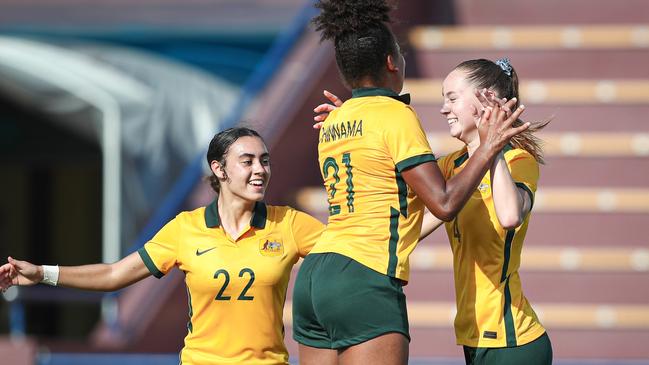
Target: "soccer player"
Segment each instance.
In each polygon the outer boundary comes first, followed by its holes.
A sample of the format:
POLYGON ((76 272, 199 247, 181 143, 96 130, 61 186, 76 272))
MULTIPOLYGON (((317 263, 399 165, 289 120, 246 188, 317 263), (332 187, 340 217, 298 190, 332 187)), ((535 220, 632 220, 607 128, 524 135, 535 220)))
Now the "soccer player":
POLYGON ((331 113, 321 128, 318 148, 321 171, 329 198, 329 222, 325 231, 301 266, 295 285, 293 302, 294 338, 300 345, 300 364, 407 364, 409 329, 402 285, 407 282, 409 274, 408 257, 418 241, 424 206, 444 220, 451 220, 476 188, 497 154, 513 136, 527 128, 528 124, 510 127, 523 111, 520 107, 508 118, 498 105, 487 111, 479 128, 481 144, 461 173, 446 181, 437 165, 415 112, 408 104, 408 96, 398 96, 403 87, 405 62, 395 38, 387 25, 389 8, 382 0, 321 0, 315 5, 323 11, 314 21, 323 38, 334 40, 337 65, 345 82, 352 90, 353 97, 331 113))
MULTIPOLYGON (((530 128, 515 136, 497 157, 468 202, 451 222, 445 224, 453 254, 457 312, 455 322, 456 342, 464 347, 466 364, 484 365, 497 364, 518 364, 543 365, 552 363, 552 347, 548 336, 523 292, 518 272, 524 238, 527 230, 539 176, 539 163, 543 163, 542 150, 538 139, 532 134, 544 127, 547 123, 533 123, 530 128)), ((451 135, 464 143, 465 147, 438 160, 438 164, 445 178, 450 179, 461 172, 480 145, 477 125, 480 109, 513 100, 518 106, 518 76, 508 59, 502 59, 495 62, 483 59, 463 61, 443 81, 444 103, 440 112, 447 118, 451 135)), ((422 228, 422 239, 444 222, 427 213, 422 228)), ((513 125, 524 124, 519 118, 513 125)))
POLYGON ((299 257, 306 255, 322 232, 324 225, 311 216, 288 207, 265 205, 262 200, 271 175, 269 153, 257 131, 245 128, 232 128, 219 133, 211 140, 206 159, 211 169, 211 185, 219 196, 210 205, 188 212, 182 212, 167 224, 140 250, 113 264, 100 264, 70 267, 38 266, 11 258, 0 269, 0 287, 4 290, 12 285, 32 285, 40 282, 87 290, 115 291, 152 275, 159 278, 175 267, 184 271, 190 305, 188 331, 180 357, 182 364, 288 364, 288 354, 283 340, 284 336, 282 315, 290 272, 299 257))
MULTIPOLYGON (((445 223, 454 256, 454 268, 457 308, 455 324, 457 342, 464 346, 465 362, 470 365, 513 364, 552 364, 552 347, 548 336, 522 291, 518 270, 522 246, 529 221, 539 174, 538 163, 544 163, 539 139, 532 134, 545 127, 546 123, 531 123, 530 128, 513 137, 497 157, 468 202, 451 222, 445 223)), ((451 135, 464 143, 465 147, 437 161, 445 178, 450 179, 464 169, 470 157, 480 145, 477 126, 480 120, 480 109, 501 106, 507 114, 510 107, 518 105, 518 75, 507 59, 495 61, 479 59, 462 62, 448 75, 443 84, 444 102, 441 112, 447 119, 451 135)), ((322 104, 316 107, 315 128, 321 128, 323 119, 342 103, 337 96, 325 91, 325 95, 333 104, 322 104)), ((427 236, 444 222, 427 212, 423 219, 421 239, 427 236)), ((522 125, 524 121, 517 119, 512 125, 522 125)))

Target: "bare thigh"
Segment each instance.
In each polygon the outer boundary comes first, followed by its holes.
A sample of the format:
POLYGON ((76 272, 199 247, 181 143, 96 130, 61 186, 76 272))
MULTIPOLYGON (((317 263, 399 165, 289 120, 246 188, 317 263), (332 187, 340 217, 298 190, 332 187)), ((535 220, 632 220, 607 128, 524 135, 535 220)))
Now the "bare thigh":
POLYGON ((352 346, 341 351, 338 358, 340 365, 357 365, 362 364, 385 365, 406 365, 408 361, 409 341, 402 333, 388 333, 362 343, 357 345, 352 346))
POLYGON ((299 365, 338 365, 338 351, 331 349, 325 349, 312 347, 301 344, 299 344, 299 365))

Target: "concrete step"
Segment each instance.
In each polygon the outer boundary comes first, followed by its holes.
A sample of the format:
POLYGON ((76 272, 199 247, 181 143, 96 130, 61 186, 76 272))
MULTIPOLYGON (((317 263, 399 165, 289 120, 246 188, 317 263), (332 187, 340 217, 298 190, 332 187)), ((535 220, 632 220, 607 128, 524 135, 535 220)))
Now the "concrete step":
MULTIPOLYGON (((520 98, 526 106, 541 104, 571 105, 578 104, 587 105, 610 104, 637 105, 649 104, 649 80, 594 80, 582 79, 578 80, 566 79, 540 80, 526 79, 520 83, 520 98)), ((441 108, 442 98, 442 79, 407 79, 403 91, 412 93, 412 101, 414 105, 425 104, 433 104, 441 108)))
POLYGON ((526 237, 526 243, 548 245, 556 244, 561 245, 582 246, 603 246, 607 247, 620 245, 627 247, 649 247, 649 215, 645 214, 603 212, 597 213, 580 212, 576 213, 562 212, 537 212, 535 206, 526 237))
MULTIPOLYGON (((631 213, 649 214, 649 189, 641 188, 611 188, 607 187, 591 188, 569 187, 541 187, 536 191, 533 211, 537 213, 631 213)), ((327 197, 324 187, 311 187, 300 190, 297 194, 297 201, 300 208, 310 212, 317 212, 321 213, 327 211, 327 197)))
MULTIPOLYGON (((553 346, 554 364, 561 365, 649 365, 649 350, 645 344, 649 342, 649 332, 630 330, 621 331, 581 330, 559 329, 549 328, 548 332, 553 346)), ((453 328, 430 328, 410 327, 411 340, 409 348, 410 352, 410 364, 420 364, 459 365, 464 364, 462 348, 456 344, 453 328)), ((298 348, 296 343, 292 340, 292 329, 287 326, 285 336, 291 359, 297 363, 298 348)))
POLYGON ((474 25, 482 24, 493 25, 511 25, 521 24, 528 25, 537 24, 541 25, 550 24, 601 24, 622 23, 626 24, 637 23, 646 23, 649 10, 649 5, 646 1, 638 0, 601 1, 583 0, 572 0, 568 1, 554 0, 539 1, 533 0, 521 0, 514 2, 503 0, 491 0, 487 2, 472 0, 454 0, 452 4, 452 13, 455 17, 455 23, 459 24, 474 25))
MULTIPOLYGON (((550 132, 540 131, 537 136, 544 141, 544 152, 546 156, 587 157, 649 157, 649 133, 623 132, 550 132)), ((431 147, 436 155, 442 156, 462 148, 464 144, 460 141, 443 132, 431 132, 426 134, 431 147)))
POLYGON ((543 187, 560 186, 584 187, 593 188, 602 186, 619 187, 632 187, 639 188, 649 186, 649 159, 642 157, 608 157, 592 158, 557 156, 546 157, 546 164, 541 166, 539 186, 543 187), (587 174, 588 178, 583 177, 587 174))
MULTIPOLYGON (((647 117, 649 113, 649 104, 624 105, 620 104, 592 104, 586 105, 574 104, 570 105, 564 104, 551 104, 545 103, 529 105, 526 99, 521 98, 522 102, 528 106, 522 118, 527 121, 543 121, 551 119, 551 123, 543 130, 549 132, 573 132, 577 131, 592 132, 617 132, 624 131, 638 133, 649 133, 649 121, 647 117)), ((437 103, 412 103, 421 120, 422 125, 426 131, 448 133, 448 125, 445 118, 439 113, 442 105, 441 101, 437 103)))
POLYGON ((624 24, 618 25, 609 24, 605 25, 530 25, 508 26, 422 26, 412 28, 409 34, 410 43, 418 50, 481 49, 515 50, 553 49, 557 48, 576 49, 580 48, 604 50, 617 49, 644 49, 649 47, 649 27, 645 24, 624 24))
MULTIPOLYGON (((549 246, 532 245, 524 248, 521 259, 526 272, 532 271, 605 272, 649 272, 649 249, 633 247, 577 247, 553 245, 549 246)), ((410 257, 411 270, 452 270, 453 264, 453 257, 447 242, 438 242, 433 244, 422 245, 415 250, 410 257)), ((645 298, 649 301, 649 290, 645 298)), ((649 285, 649 274, 646 279, 649 285)))
MULTIPOLYGON (((599 329, 589 330, 557 329, 551 327, 547 328, 552 344, 555 363, 561 364, 560 359, 591 359, 593 363, 585 362, 585 364, 607 364, 644 365, 649 357, 649 349, 646 345, 649 341, 649 331, 625 330, 603 330, 599 329), (629 363, 617 362, 623 359, 633 361, 629 363)), ((411 327, 410 358, 425 357, 440 357, 463 358, 462 347, 456 345, 454 331, 450 328, 427 328, 411 327)))
MULTIPOLYGON (((519 272, 522 280, 523 292, 533 305, 537 303, 584 303, 588 304, 597 303, 603 303, 619 305, 649 305, 649 291, 637 290, 649 286, 649 277, 645 271, 616 271, 588 271, 580 269, 571 270, 541 271, 537 270, 524 258, 519 272)), ((452 269, 427 270, 417 269, 417 265, 413 265, 410 280, 404 290, 410 300, 419 301, 434 300, 451 302, 455 300, 454 281, 452 269)), ((531 249, 534 245, 526 243, 523 252, 531 249)), ((419 246, 414 252, 423 248, 419 246)))
MULTIPOLYGON (((534 305, 534 309, 542 323, 549 328, 557 329, 604 330, 639 330, 649 332, 649 305, 628 305, 588 304, 538 303, 534 305)), ((409 300, 407 304, 410 327, 452 327, 456 312, 455 302, 417 301, 409 300)), ((288 326, 292 321, 292 302, 287 300, 284 309, 284 323, 288 326)))
POLYGON ((508 57, 521 80, 536 79, 591 79, 595 78, 620 79, 649 78, 649 70, 645 66, 649 60, 649 49, 617 49, 605 50, 553 48, 555 49, 514 49, 510 50, 490 49, 481 50, 471 49, 464 50, 458 49, 418 50, 410 57, 406 71, 409 77, 413 76, 442 79, 456 66, 464 60, 484 58, 494 60, 504 57, 508 57))

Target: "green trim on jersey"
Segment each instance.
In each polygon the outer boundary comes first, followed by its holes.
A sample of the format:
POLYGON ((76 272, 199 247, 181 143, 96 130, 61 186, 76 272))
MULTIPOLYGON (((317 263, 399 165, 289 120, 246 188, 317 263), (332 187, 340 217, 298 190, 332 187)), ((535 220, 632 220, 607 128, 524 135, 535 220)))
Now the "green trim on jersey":
POLYGON ((519 182, 515 182, 515 185, 520 188, 526 191, 528 194, 531 200, 531 202, 530 211, 533 206, 534 202, 534 195, 527 185, 524 184, 519 182))
POLYGON ((164 275, 156 266, 148 253, 144 247, 142 247, 137 251, 144 263, 147 268, 152 275, 158 279, 163 277, 164 275))
POLYGON ((401 174, 401 173, 395 171, 396 183, 397 183, 399 199, 399 209, 401 214, 404 218, 408 218, 408 204, 407 197, 408 191, 407 185, 401 174))
POLYGON ((507 278, 505 286, 505 295, 504 312, 504 316, 506 335, 507 347, 513 347, 517 346, 516 332, 515 331, 514 322, 511 307, 511 294, 509 286, 509 278, 507 278))
POLYGON ((457 168, 461 166, 469 157, 468 152, 466 152, 464 153, 454 160, 454 167, 457 168))
POLYGON ((390 89, 384 88, 359 88, 352 90, 352 98, 364 97, 373 96, 384 96, 389 97, 404 103, 404 104, 409 105, 411 100, 410 94, 406 94, 400 95, 390 89))
MULTIPOLYGON (((256 202, 250 224, 250 226, 261 229, 265 228, 267 217, 267 208, 264 202, 256 202)), ((215 228, 220 226, 220 220, 218 212, 218 205, 216 199, 206 207, 205 212, 205 223, 208 228, 215 228)))
POLYGON ((402 172, 405 170, 426 162, 436 161, 436 157, 432 154, 424 154, 422 155, 414 156, 406 159, 397 163, 396 164, 396 172, 402 172))
POLYGON ((507 277, 507 273, 510 259, 512 242, 515 234, 515 229, 507 230, 507 234, 505 239, 504 254, 504 260, 502 270, 501 279, 500 281, 501 283, 505 281, 507 277))
POLYGON ((390 234, 388 251, 389 253, 389 258, 387 271, 387 275, 391 277, 396 277, 396 269, 398 261, 397 251, 397 244, 399 240, 399 232, 398 232, 400 212, 394 208, 390 207, 391 214, 390 217, 390 234))
POLYGON ((187 324, 187 328, 189 332, 193 332, 193 328, 192 319, 193 313, 192 300, 191 293, 188 286, 186 285, 187 296, 188 296, 189 320, 187 324))

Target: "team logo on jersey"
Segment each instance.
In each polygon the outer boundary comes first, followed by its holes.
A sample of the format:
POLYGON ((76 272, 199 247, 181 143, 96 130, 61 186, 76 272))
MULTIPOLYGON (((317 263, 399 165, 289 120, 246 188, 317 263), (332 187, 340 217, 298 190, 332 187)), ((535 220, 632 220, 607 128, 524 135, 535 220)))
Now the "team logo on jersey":
POLYGON ((484 193, 485 192, 487 192, 489 188, 489 184, 483 183, 482 183, 478 186, 478 190, 484 193))
POLYGON ((259 252, 264 256, 281 256, 284 252, 284 248, 283 244, 280 240, 272 239, 265 239, 260 241, 259 252))

